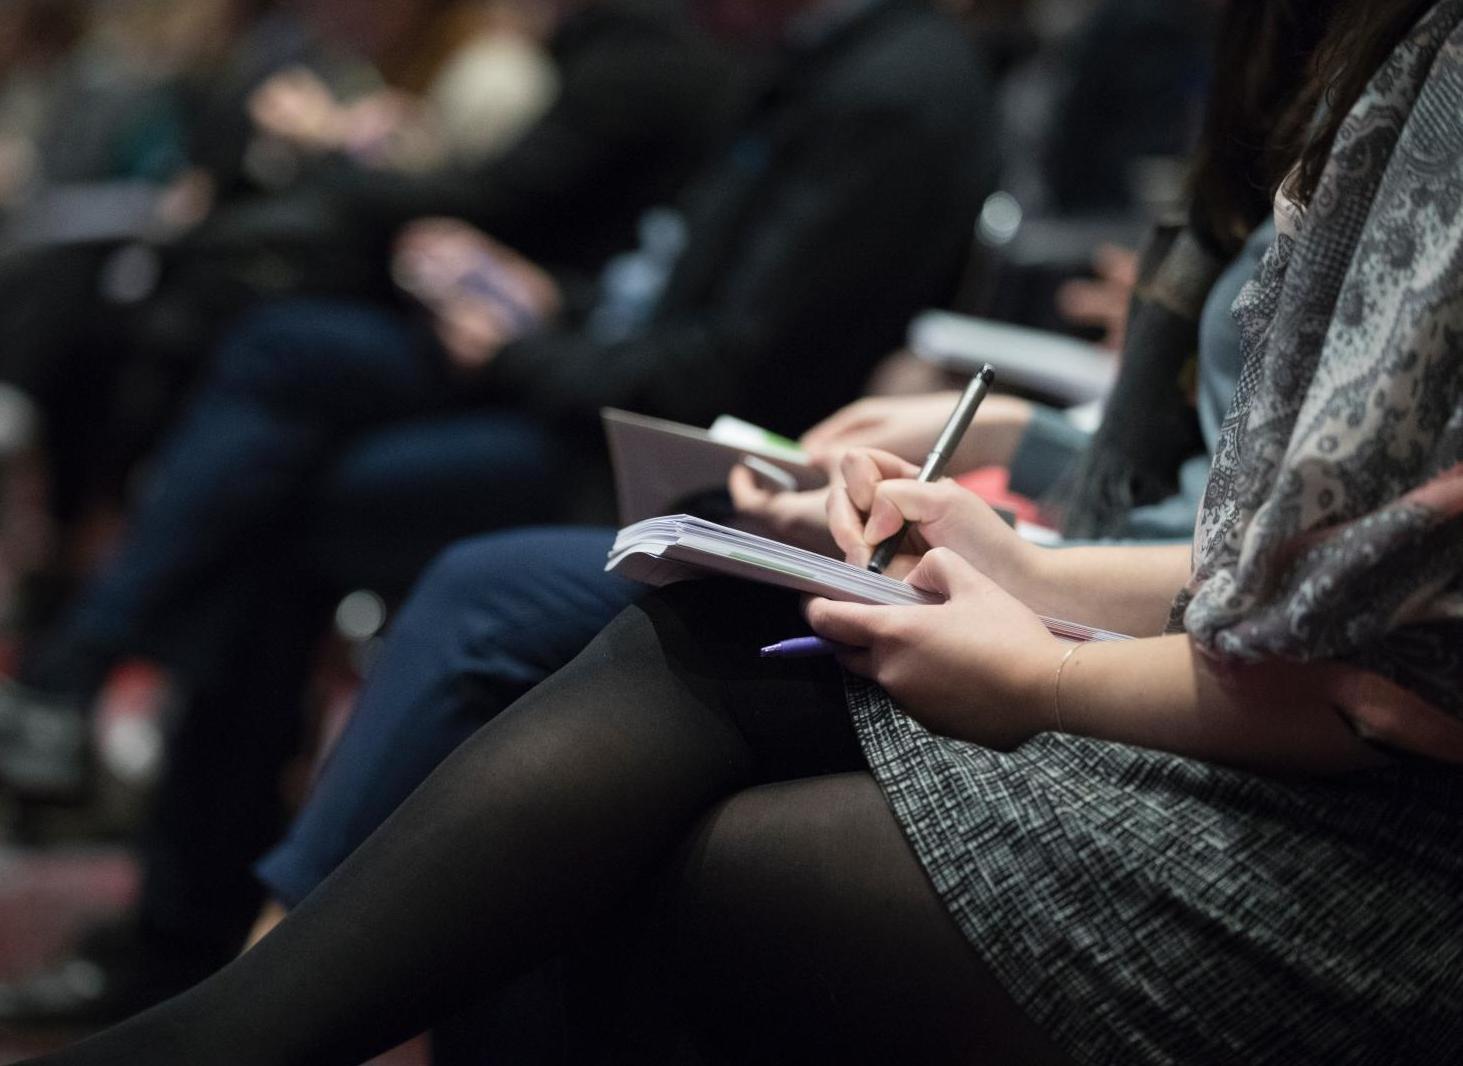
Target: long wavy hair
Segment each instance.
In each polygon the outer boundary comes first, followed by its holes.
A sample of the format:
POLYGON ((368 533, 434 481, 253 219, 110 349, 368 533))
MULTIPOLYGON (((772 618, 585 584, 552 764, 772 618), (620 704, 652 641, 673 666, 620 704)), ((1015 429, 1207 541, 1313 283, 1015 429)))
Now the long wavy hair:
POLYGON ((1312 67, 1339 11, 1349 0, 1230 0, 1219 27, 1215 51, 1215 76, 1191 172, 1191 198, 1195 230, 1227 258, 1235 254, 1251 231, 1268 215, 1278 179, 1291 168, 1298 145, 1292 143, 1287 118, 1303 107, 1311 93, 1312 67), (1277 118, 1287 115, 1285 129, 1277 130, 1277 118))
POLYGON ((1276 186, 1286 180, 1286 192, 1302 206, 1310 202, 1343 122, 1364 92, 1374 74, 1437 0, 1349 0, 1342 4, 1310 65, 1308 86, 1287 116, 1283 139, 1298 147, 1298 164, 1275 181, 1276 186))
POLYGON ((1225 256, 1235 254, 1249 233, 1269 214, 1275 191, 1287 181, 1286 193, 1303 206, 1310 201, 1344 119, 1386 58, 1437 0, 1230 0, 1219 30, 1215 66, 1217 73, 1195 157, 1191 180, 1192 218, 1196 231, 1225 256))

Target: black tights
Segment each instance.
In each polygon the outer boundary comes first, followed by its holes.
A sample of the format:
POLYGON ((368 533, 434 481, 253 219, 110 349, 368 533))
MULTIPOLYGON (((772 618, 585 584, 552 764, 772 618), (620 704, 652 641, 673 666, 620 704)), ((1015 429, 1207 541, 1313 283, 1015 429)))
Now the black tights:
POLYGON ((863 763, 831 661, 762 662, 756 648, 800 631, 792 598, 736 583, 701 583, 662 592, 624 613, 573 662, 482 729, 434 773, 364 845, 260 945, 190 992, 42 1063, 350 1066, 430 1025, 482 987, 505 983, 531 965, 605 934, 638 897, 659 897, 669 961, 713 1059, 731 1062, 912 1062, 936 1064, 1058 1061, 973 954, 937 899, 863 763))

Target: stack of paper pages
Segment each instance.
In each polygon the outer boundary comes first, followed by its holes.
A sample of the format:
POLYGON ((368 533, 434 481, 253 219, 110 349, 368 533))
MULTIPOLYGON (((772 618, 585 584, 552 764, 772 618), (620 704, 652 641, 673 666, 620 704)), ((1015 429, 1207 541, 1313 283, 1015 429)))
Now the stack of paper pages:
MULTIPOLYGON (((643 520, 621 530, 611 549, 606 569, 654 586, 716 574, 747 579, 842 601, 894 606, 938 604, 941 598, 905 583, 819 554, 687 515, 673 515, 643 520)), ((1042 619, 1053 634, 1071 642, 1131 639, 1122 635, 1060 620, 1042 619)))

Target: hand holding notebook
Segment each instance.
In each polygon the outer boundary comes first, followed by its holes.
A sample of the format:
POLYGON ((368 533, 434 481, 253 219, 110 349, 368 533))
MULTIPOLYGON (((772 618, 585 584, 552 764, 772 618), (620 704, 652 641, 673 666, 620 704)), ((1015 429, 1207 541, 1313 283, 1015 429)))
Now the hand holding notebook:
MULTIPOLYGON (((868 569, 684 514, 647 519, 621 530, 612 547, 605 569, 657 587, 684 580, 712 576, 735 577, 785 588, 836 601, 874 606, 936 606, 945 602, 946 596, 868 569)), ((1069 641, 1122 640, 1124 636, 1057 619, 1042 619, 1042 623, 1053 635, 1069 641)))
MULTIPOLYGON (((835 650, 846 670, 877 680, 922 724, 950 736, 966 736, 993 747, 1013 746, 1051 724, 1024 720, 1020 714, 995 712, 1000 705, 1026 712, 1042 707, 1044 687, 1065 667, 1072 651, 1087 642, 1127 641, 1122 635, 1038 615, 948 549, 929 552, 919 563, 908 582, 690 516, 676 515, 646 520, 619 532, 606 569, 656 586, 718 574, 808 593, 807 620, 820 637, 839 645, 835 650)), ((748 646, 747 655, 759 655, 759 649, 748 646)))
MULTIPOLYGON (((890 454, 855 450, 840 463, 845 482, 830 487, 830 525, 849 561, 842 561, 687 515, 650 518, 623 529, 612 547, 607 569, 656 585, 717 573, 808 593, 806 616, 816 638, 794 638, 760 651, 781 657, 834 653, 846 670, 878 682, 915 718, 936 731, 997 747, 1015 746, 1051 724, 1030 720, 1041 702, 1038 690, 1054 674, 1057 684, 1080 642, 1127 640, 1121 635, 1036 615, 1014 592, 1036 570, 1033 554, 1044 550, 1026 543, 985 504, 948 481, 934 481, 989 386, 990 367, 967 388, 921 470, 890 454), (887 575, 886 568, 910 573, 908 583, 887 575), (965 557, 952 546, 964 540, 965 557), (896 558, 897 548, 914 549, 896 558)), ((1057 728, 1062 728, 1059 704, 1053 703, 1057 728)))

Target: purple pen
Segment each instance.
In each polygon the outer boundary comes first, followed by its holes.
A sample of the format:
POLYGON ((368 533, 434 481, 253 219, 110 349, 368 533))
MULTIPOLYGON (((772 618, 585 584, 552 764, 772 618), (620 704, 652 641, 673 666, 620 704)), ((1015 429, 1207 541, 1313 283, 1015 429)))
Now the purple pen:
POLYGON ((844 649, 844 646, 815 636, 807 636, 787 640, 762 648, 759 655, 764 658, 803 658, 834 654, 844 649))

